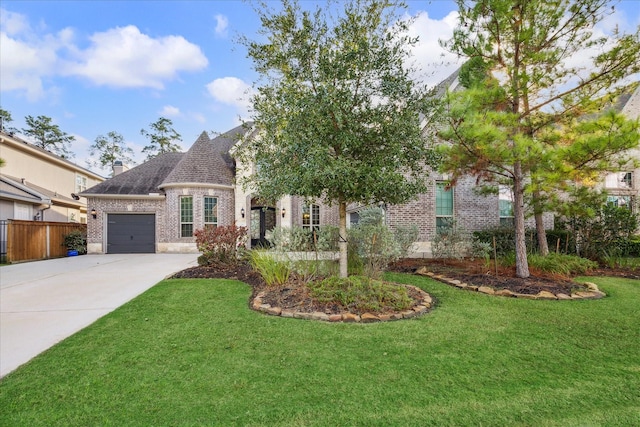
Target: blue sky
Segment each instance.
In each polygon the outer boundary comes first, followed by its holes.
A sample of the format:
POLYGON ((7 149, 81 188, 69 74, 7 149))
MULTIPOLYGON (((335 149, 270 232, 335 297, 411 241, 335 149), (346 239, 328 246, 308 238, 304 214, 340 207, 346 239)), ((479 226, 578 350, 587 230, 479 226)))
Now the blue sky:
MULTIPOLYGON (((240 117, 248 118, 248 104, 240 99, 257 79, 245 50, 236 40, 239 34, 256 39, 260 21, 250 4, 242 1, 151 1, 56 1, 0 0, 0 106, 12 114, 14 128, 25 127, 24 116, 49 116, 63 130, 77 138, 71 147, 76 156, 73 161, 86 168, 89 148, 97 136, 116 130, 134 150, 138 163, 144 159, 140 151, 148 141, 139 133, 162 116, 171 119, 183 140, 181 145, 186 151, 202 131, 225 132, 240 123, 240 117)), ((427 82, 435 84, 456 68, 455 58, 440 49, 437 40, 449 38, 455 25, 456 7, 453 1, 408 1, 410 15, 417 17, 410 30, 421 38, 414 55, 427 82)), ((640 0, 624 0, 617 6, 617 12, 603 24, 610 29, 617 24, 627 32, 640 25, 640 0)), ((107 175, 108 171, 92 168, 95 172, 107 175)))

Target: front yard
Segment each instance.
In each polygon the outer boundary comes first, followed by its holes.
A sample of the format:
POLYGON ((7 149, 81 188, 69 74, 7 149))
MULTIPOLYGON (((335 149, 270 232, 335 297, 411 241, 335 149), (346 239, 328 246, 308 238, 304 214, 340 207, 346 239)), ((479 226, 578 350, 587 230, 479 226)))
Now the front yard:
POLYGON ((387 279, 420 287, 438 299, 436 308, 425 316, 409 320, 371 324, 336 324, 268 316, 248 309, 251 287, 238 281, 219 279, 167 279, 141 296, 58 345, 6 377, 0 382, 0 425, 14 426, 97 425, 214 425, 317 426, 534 425, 557 426, 608 425, 638 425, 640 419, 640 284, 637 280, 589 277, 608 295, 604 299, 577 301, 532 301, 489 296, 459 290, 424 277, 388 273, 387 279))

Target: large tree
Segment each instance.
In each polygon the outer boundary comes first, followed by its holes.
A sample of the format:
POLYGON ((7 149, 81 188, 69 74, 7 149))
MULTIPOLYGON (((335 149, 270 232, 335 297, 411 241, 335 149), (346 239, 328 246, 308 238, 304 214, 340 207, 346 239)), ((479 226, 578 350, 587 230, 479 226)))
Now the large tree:
POLYGON ((32 138, 34 145, 58 155, 63 158, 68 159, 74 156, 70 149, 70 144, 75 141, 75 137, 64 132, 60 129, 58 125, 52 123, 52 119, 46 116, 39 115, 35 118, 31 116, 25 116, 25 122, 28 127, 21 130, 23 134, 32 138))
POLYGON ((399 17, 405 5, 383 0, 356 0, 340 3, 342 10, 331 10, 335 3, 307 11, 295 0, 284 0, 279 11, 269 10, 263 2, 257 10, 261 18, 263 41, 243 40, 256 70, 262 78, 253 101, 253 121, 260 135, 242 144, 241 155, 257 164, 257 172, 248 181, 260 196, 274 201, 286 194, 324 201, 339 206, 340 230, 340 276, 347 277, 346 209, 349 203, 368 204, 382 202, 391 204, 404 203, 426 188, 426 164, 433 164, 434 156, 421 137, 419 112, 425 109, 426 90, 411 79, 412 71, 407 64, 410 49, 417 40, 406 35, 407 23, 399 17))
POLYGON ((446 168, 456 177, 469 172, 485 181, 508 183, 513 190, 516 249, 516 272, 519 277, 529 277, 525 240, 525 198, 529 196, 533 207, 541 245, 547 245, 541 216, 546 195, 557 192, 568 178, 579 178, 575 170, 594 173, 615 165, 611 160, 624 161, 619 155, 638 143, 638 126, 611 112, 605 115, 597 114, 616 94, 615 86, 640 69, 639 31, 633 34, 621 34, 617 31, 606 37, 596 37, 593 30, 595 25, 606 17, 611 9, 607 0, 481 0, 470 3, 464 0, 458 0, 460 17, 454 36, 446 45, 454 52, 475 60, 476 72, 486 70, 486 78, 470 79, 470 89, 450 97, 449 128, 441 134, 448 142, 446 168))
POLYGON ((87 162, 89 166, 96 166, 109 169, 113 174, 113 166, 116 161, 121 161, 125 164, 133 165, 133 150, 127 146, 122 135, 115 131, 110 131, 106 136, 102 135, 98 136, 90 147, 90 156, 97 156, 96 160, 87 162))
POLYGON ((181 146, 177 143, 182 140, 181 136, 173 127, 173 122, 169 119, 161 116, 157 121, 149 125, 151 129, 150 131, 141 128, 141 134, 149 139, 150 143, 142 149, 142 154, 147 153, 147 160, 164 153, 181 151, 181 146))

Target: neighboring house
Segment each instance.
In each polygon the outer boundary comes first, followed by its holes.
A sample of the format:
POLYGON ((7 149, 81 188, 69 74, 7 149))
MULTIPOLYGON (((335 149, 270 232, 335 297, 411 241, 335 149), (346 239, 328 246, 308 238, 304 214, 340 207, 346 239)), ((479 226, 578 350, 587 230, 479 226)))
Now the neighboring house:
MULTIPOLYGON (((619 172, 609 174, 605 177, 603 185, 608 194, 608 203, 620 207, 629 208, 635 213, 640 213, 640 168, 629 164, 629 167, 619 172)), ((633 93, 622 95, 620 105, 616 106, 627 118, 631 119, 640 120, 640 85, 638 85, 633 93)), ((640 164, 640 148, 637 148, 630 153, 633 158, 640 164)))
POLYGON ((8 133, 0 132, 0 157, 6 162, 0 170, 0 220, 13 219, 43 221, 87 223, 86 201, 78 195, 88 188, 104 181, 103 177, 8 133))

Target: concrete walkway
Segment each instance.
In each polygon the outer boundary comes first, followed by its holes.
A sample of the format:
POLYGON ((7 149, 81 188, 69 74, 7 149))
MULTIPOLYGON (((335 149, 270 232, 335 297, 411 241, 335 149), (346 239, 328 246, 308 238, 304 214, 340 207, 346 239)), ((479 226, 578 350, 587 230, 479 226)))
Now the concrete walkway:
POLYGON ((0 267, 0 377, 4 376, 58 342, 80 330, 142 293, 166 277, 180 270, 197 265, 197 254, 116 254, 110 255, 87 255, 18 264, 0 267))

